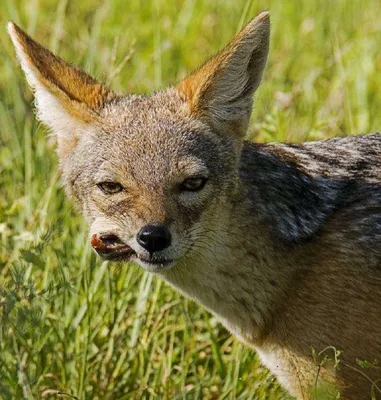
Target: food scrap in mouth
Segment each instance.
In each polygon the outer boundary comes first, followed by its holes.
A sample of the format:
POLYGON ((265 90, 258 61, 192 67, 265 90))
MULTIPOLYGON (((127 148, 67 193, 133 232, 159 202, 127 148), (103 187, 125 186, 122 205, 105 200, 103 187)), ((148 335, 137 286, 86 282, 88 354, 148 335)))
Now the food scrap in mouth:
POLYGON ((91 238, 91 246, 96 250, 102 250, 106 249, 106 245, 105 244, 100 238, 98 234, 93 234, 91 238))
POLYGON ((117 236, 110 234, 111 235, 93 234, 90 241, 91 245, 98 254, 104 258, 112 260, 113 259, 124 259, 129 258, 136 253, 131 247, 121 241, 117 236))

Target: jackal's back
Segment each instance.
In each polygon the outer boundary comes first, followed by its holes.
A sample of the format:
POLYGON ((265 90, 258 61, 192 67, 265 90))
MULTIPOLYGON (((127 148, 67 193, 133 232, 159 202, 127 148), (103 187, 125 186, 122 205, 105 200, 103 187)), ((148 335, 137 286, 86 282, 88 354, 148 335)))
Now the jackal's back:
POLYGON ((379 240, 381 233, 381 134, 371 134, 362 136, 352 136, 323 141, 294 144, 245 144, 241 160, 241 178, 246 183, 253 208, 260 215, 275 237, 287 243, 296 243, 302 240, 310 239, 322 230, 326 222, 341 213, 343 217, 341 223, 346 223, 346 230, 352 224, 361 223, 361 229, 365 228, 369 241, 379 240))

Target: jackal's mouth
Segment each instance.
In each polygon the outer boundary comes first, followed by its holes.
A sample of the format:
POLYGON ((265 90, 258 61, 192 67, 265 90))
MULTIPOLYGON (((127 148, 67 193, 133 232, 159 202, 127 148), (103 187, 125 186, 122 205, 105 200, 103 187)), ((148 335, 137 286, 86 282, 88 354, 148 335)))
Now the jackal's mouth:
POLYGON ((163 259, 154 257, 146 258, 139 256, 132 248, 122 241, 115 234, 109 233, 103 234, 94 234, 91 238, 91 245, 98 255, 102 257, 103 259, 111 261, 135 261, 148 270, 155 271, 167 268, 174 263, 174 259, 163 259))
POLYGON ((129 246, 121 241, 116 235, 112 234, 94 234, 91 238, 91 245, 98 254, 103 258, 107 260, 122 261, 122 260, 127 261, 131 259, 131 257, 136 256, 136 252, 129 246))
POLYGON ((153 266, 161 267, 165 267, 173 263, 175 261, 172 259, 147 259, 139 257, 138 259, 143 263, 145 264, 149 264, 153 266))

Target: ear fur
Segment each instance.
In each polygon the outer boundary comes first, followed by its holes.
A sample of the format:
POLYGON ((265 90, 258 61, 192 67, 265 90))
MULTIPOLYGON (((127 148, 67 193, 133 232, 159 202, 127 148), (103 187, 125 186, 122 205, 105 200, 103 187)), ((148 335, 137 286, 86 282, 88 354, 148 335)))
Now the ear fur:
POLYGON ((252 109, 253 95, 260 83, 266 63, 269 46, 270 28, 269 12, 263 12, 249 23, 226 47, 178 85, 178 90, 184 94, 191 114, 203 120, 219 133, 235 135, 241 137, 245 135, 248 125, 252 109))
POLYGON ((8 25, 8 31, 16 50, 17 55, 29 83, 35 93, 37 110, 39 119, 51 128, 58 139, 58 151, 62 157, 76 144, 78 134, 85 126, 97 121, 99 112, 106 102, 117 96, 107 88, 99 83, 83 71, 71 65, 53 54, 31 38, 11 21, 8 25))

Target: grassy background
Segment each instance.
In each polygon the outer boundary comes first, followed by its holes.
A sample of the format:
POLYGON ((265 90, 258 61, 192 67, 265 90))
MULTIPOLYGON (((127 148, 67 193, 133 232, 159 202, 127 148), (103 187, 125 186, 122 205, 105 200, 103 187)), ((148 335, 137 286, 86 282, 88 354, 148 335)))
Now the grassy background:
POLYGON ((262 10, 271 9, 272 39, 269 63, 264 82, 258 93, 250 137, 260 141, 298 141, 372 131, 381 128, 381 2, 377 0, 286 1, 208 0, 102 0, 59 0, 0 0, 0 342, 0 398, 11 399, 69 398, 90 399, 282 399, 287 397, 259 362, 254 352, 245 348, 227 333, 208 313, 173 291, 153 275, 145 274, 135 265, 113 266, 101 262, 90 252, 86 228, 67 200, 59 183, 56 156, 44 129, 33 117, 32 96, 16 63, 13 49, 5 30, 5 21, 12 19, 40 41, 72 62, 85 68, 117 91, 148 92, 178 81, 207 57, 225 44, 247 20, 262 10))

